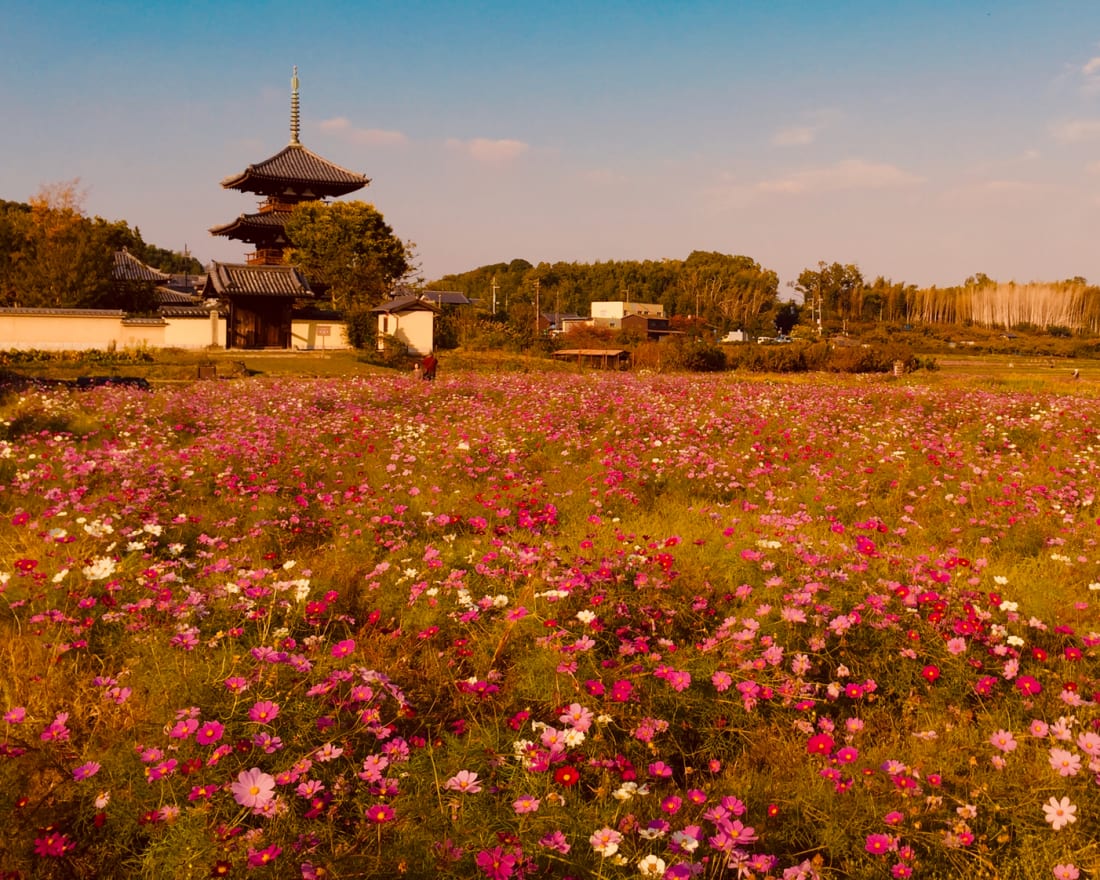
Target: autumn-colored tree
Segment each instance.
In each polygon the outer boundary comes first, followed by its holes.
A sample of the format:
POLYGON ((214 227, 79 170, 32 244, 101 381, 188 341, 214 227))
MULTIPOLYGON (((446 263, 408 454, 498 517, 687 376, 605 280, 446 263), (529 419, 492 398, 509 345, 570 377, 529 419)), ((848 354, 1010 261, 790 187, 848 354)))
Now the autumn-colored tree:
POLYGON ((79 180, 74 180, 44 186, 29 201, 29 212, 23 245, 13 266, 13 278, 18 304, 23 306, 61 308, 97 306, 110 299, 113 260, 109 226, 103 221, 93 222, 86 217, 83 210, 85 194, 79 187, 79 180))

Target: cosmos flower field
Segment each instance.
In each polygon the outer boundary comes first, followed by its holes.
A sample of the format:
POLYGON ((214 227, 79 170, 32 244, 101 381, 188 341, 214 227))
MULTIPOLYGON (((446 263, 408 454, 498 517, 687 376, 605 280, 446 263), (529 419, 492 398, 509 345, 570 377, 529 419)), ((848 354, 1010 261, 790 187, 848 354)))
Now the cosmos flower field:
POLYGON ((1100 876, 1100 507, 1100 401, 1077 388, 1046 393, 881 378, 774 380, 678 376, 446 373, 432 384, 392 375, 360 379, 215 381, 161 388, 21 389, 0 397, 0 817, 0 878, 170 877, 755 878, 1074 878, 1100 876))

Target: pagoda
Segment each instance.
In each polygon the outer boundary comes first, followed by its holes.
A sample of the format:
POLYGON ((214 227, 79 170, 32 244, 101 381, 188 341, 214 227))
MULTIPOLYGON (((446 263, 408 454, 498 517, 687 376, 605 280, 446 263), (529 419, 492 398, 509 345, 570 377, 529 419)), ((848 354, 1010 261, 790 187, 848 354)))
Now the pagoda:
POLYGON ((251 265, 277 265, 282 263, 284 250, 291 245, 285 233, 285 223, 294 206, 302 202, 321 200, 346 195, 369 185, 369 178, 330 162, 307 149, 299 140, 299 80, 295 66, 292 81, 290 142, 283 150, 273 156, 221 181, 221 187, 262 196, 257 213, 243 214, 233 221, 210 229, 211 234, 251 243, 256 250, 246 259, 251 265))
POLYGON ((213 263, 202 294, 229 303, 226 348, 290 348, 292 344, 292 311, 296 301, 313 298, 313 292, 298 268, 285 264, 284 253, 291 245, 284 226, 295 204, 337 197, 359 190, 369 184, 369 178, 328 161, 304 147, 299 140, 299 82, 295 66, 292 79, 290 142, 281 152, 221 181, 221 187, 254 194, 262 199, 256 213, 240 215, 236 220, 210 229, 211 234, 247 242, 255 248, 243 264, 213 263))

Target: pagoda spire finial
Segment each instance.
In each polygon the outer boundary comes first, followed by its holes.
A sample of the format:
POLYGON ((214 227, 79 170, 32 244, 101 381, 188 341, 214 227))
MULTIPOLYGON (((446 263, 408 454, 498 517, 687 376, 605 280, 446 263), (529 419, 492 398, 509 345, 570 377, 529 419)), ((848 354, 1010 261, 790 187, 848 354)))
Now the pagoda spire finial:
POLYGON ((292 89, 291 102, 291 110, 290 127, 291 133, 290 146, 300 146, 299 135, 300 120, 299 109, 299 88, 298 69, 296 65, 293 68, 293 74, 291 82, 292 89))

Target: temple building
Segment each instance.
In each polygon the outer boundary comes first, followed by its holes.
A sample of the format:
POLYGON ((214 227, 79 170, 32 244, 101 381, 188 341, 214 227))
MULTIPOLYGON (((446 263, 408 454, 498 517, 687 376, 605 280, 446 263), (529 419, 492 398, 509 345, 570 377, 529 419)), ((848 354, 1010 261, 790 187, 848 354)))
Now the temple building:
POLYGON ((352 193, 370 184, 369 178, 325 160, 302 145, 299 139, 299 82, 295 66, 292 81, 290 142, 281 152, 221 181, 221 187, 255 195, 261 199, 256 213, 243 214, 231 222, 210 229, 211 234, 245 242, 255 248, 243 264, 213 263, 202 295, 217 298, 229 303, 226 348, 289 348, 291 344, 291 314, 296 302, 314 298, 307 281, 295 267, 284 264, 284 251, 292 245, 285 232, 285 223, 294 206, 302 202, 324 200, 352 193))

